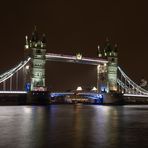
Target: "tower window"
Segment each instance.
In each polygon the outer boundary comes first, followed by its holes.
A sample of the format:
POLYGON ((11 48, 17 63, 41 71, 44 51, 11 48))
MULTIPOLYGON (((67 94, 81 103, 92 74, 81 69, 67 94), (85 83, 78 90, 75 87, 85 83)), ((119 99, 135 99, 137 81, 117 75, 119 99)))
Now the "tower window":
POLYGON ((36 50, 36 52, 37 54, 41 54, 41 50, 36 50))
POLYGON ((112 57, 111 62, 115 62, 115 59, 113 58, 112 57))

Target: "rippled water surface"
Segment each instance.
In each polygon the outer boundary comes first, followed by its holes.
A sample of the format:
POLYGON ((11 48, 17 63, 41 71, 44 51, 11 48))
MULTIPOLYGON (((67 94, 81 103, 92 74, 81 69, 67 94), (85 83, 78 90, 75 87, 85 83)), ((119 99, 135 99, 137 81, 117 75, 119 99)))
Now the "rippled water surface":
POLYGON ((53 105, 45 107, 46 106, 0 106, 0 148, 60 148, 123 148, 148 147, 148 106, 108 106, 86 105, 76 104, 78 105, 53 105))

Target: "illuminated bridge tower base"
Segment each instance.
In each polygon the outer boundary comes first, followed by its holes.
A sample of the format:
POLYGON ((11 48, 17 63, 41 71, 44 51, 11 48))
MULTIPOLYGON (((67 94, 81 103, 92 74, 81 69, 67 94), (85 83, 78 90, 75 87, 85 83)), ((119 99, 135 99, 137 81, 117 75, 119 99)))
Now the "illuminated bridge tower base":
POLYGON ((103 94, 104 98, 104 103, 107 104, 118 103, 123 102, 119 99, 122 98, 118 92, 117 79, 117 72, 118 62, 117 45, 114 46, 114 47, 110 44, 108 40, 107 40, 106 44, 103 50, 100 50, 98 47, 98 56, 101 58, 107 59, 109 63, 100 65, 97 66, 97 75, 98 83, 97 81, 98 87, 98 92, 103 94))
POLYGON ((35 28, 35 30, 32 34, 32 37, 29 43, 27 40, 26 43, 25 47, 28 47, 28 50, 30 50, 31 61, 30 66, 30 73, 31 71, 30 78, 30 82, 31 86, 30 87, 30 91, 28 99, 28 103, 38 104, 44 104, 48 102, 48 94, 45 83, 45 67, 46 57, 45 59, 46 52, 46 48, 45 35, 43 35, 41 39, 38 38, 38 34, 36 30, 35 28))

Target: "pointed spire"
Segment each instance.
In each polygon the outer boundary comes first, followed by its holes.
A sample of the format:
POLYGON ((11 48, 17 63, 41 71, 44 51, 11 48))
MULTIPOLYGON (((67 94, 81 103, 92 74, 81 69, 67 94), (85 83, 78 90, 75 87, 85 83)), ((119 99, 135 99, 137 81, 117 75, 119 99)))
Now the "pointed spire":
POLYGON ((28 36, 26 34, 25 39, 25 49, 28 49, 29 47, 28 36))
POLYGON ((100 51, 100 45, 98 45, 98 51, 100 51))
POLYGON ((118 45, 116 43, 114 46, 114 51, 117 52, 118 50, 118 45))
POLYGON ((104 55, 105 57, 110 55, 111 53, 112 48, 108 37, 106 37, 106 41, 104 49, 104 55))
POLYGON ((118 45, 116 43, 114 46, 114 51, 113 49, 114 55, 115 56, 117 56, 118 52, 118 45))
POLYGON ((27 35, 25 36, 26 44, 28 44, 28 36, 27 35))
POLYGON ((37 26, 35 24, 34 29, 34 31, 37 31, 37 26))
POLYGON ((34 30, 32 34, 32 40, 31 38, 32 42, 37 42, 38 41, 38 37, 37 28, 35 24, 34 29, 34 30))
POLYGON ((101 52, 99 44, 98 46, 98 57, 102 57, 102 53, 101 52))
POLYGON ((44 33, 42 36, 42 43, 46 43, 46 35, 44 33))
POLYGON ((106 47, 109 48, 111 47, 110 41, 108 37, 106 39, 106 47))

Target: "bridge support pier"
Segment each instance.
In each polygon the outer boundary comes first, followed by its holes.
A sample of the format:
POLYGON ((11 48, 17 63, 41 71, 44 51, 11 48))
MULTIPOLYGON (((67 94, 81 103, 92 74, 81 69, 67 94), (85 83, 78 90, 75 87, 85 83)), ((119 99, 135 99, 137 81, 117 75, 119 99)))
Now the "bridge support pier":
POLYGON ((48 91, 37 91, 39 92, 35 91, 30 91, 27 95, 27 99, 26 104, 31 105, 48 105, 50 103, 49 100, 49 95, 48 91))
POLYGON ((120 93, 115 93, 112 92, 108 93, 103 93, 103 104, 106 105, 123 105, 124 104, 124 100, 122 94, 120 93))

